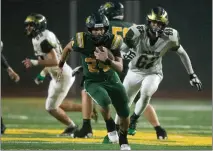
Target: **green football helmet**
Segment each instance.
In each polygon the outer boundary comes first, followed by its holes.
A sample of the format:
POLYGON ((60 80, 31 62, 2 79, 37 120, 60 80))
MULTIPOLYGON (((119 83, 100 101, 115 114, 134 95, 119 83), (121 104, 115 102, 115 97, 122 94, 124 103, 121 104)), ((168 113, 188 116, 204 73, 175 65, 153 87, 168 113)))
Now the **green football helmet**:
POLYGON ((105 4, 101 5, 98 11, 100 12, 98 13, 101 13, 107 16, 108 19, 111 20, 115 19, 122 20, 124 19, 124 7, 122 3, 118 2, 106 2, 105 4))
POLYGON ((87 32, 91 37, 93 41, 94 41, 96 45, 100 45, 104 43, 109 37, 109 22, 108 18, 104 15, 97 12, 87 17, 86 22, 86 26, 88 30, 88 32, 87 32), (104 28, 105 31, 103 35, 100 35, 96 36, 92 35, 92 30, 96 28, 104 28))

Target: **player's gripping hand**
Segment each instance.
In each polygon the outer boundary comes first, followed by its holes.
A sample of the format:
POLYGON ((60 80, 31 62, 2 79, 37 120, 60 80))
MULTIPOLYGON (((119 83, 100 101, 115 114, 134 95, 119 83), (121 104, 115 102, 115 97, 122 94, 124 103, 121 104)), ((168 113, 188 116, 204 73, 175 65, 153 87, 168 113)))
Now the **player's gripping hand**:
POLYGON ((190 79, 190 83, 192 86, 196 86, 198 91, 201 91, 202 89, 202 84, 200 80, 199 79, 196 74, 192 73, 194 74, 191 74, 189 75, 190 79))
POLYGON ((94 55, 96 58, 96 59, 101 61, 104 62, 108 59, 108 49, 104 47, 96 47, 95 52, 94 50, 94 55))

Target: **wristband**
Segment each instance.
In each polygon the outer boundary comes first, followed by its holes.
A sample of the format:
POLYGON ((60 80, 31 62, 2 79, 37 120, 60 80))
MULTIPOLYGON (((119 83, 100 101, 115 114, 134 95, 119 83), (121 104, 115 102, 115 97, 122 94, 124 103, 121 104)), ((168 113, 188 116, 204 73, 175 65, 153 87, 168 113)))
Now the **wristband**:
POLYGON ((34 60, 32 59, 30 60, 33 66, 37 66, 38 64, 38 60, 34 60))

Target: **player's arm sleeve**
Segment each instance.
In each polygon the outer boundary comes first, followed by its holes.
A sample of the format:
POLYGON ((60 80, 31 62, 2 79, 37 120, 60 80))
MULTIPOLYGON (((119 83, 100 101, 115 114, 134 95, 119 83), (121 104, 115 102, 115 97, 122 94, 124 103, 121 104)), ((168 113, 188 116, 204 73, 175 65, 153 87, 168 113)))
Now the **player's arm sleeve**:
POLYGON ((2 53, 1 55, 1 66, 5 69, 6 69, 10 66, 9 65, 4 55, 2 53))
POLYGON ((42 52, 47 53, 48 53, 54 48, 55 48, 54 44, 53 44, 48 40, 46 39, 42 41, 40 45, 42 52))
POLYGON ((170 39, 173 45, 173 47, 169 50, 172 51, 177 51, 180 47, 180 37, 178 31, 173 29, 172 31, 173 31, 171 36, 169 36, 170 39))
POLYGON ((184 65, 184 66, 186 69, 188 74, 193 74, 194 72, 193 68, 192 67, 191 61, 187 53, 181 45, 180 45, 179 49, 176 51, 179 56, 181 60, 184 65))

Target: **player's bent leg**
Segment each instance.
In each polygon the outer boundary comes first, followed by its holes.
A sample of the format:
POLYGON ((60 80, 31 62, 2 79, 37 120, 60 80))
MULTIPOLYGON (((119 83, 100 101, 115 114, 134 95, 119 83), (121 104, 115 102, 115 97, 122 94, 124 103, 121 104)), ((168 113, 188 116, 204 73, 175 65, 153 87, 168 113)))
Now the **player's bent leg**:
POLYGON ((73 100, 65 100, 65 102, 64 100, 60 106, 60 108, 64 110, 66 112, 82 112, 82 104, 74 103, 73 100))
POLYGON ((144 78, 144 76, 140 74, 135 73, 130 70, 129 70, 124 80, 123 85, 126 91, 127 95, 129 99, 129 106, 131 106, 136 96, 140 90, 141 85, 142 81, 144 78))
POLYGON ((143 113, 145 117, 153 127, 159 126, 160 125, 160 121, 159 123, 158 117, 153 106, 150 104, 149 103, 144 111, 144 113, 143 113))
POLYGON ((130 146, 129 145, 127 137, 129 125, 130 123, 130 119, 128 115, 128 117, 124 117, 120 116, 120 122, 119 137, 119 142, 121 150, 131 150, 130 146))
POLYGON ((51 80, 49 87, 48 94, 48 96, 46 100, 46 104, 45 107, 48 112, 58 120, 62 123, 68 126, 64 131, 62 134, 69 133, 69 134, 73 132, 73 130, 76 130, 76 126, 74 122, 68 117, 64 110, 59 107, 63 101, 67 94, 75 79, 76 78, 72 78, 69 76, 64 76, 63 79, 60 80, 60 82, 56 82, 55 80, 51 80))
MULTIPOLYGON (((100 111, 105 121, 107 130, 107 134, 109 142, 110 143, 118 143, 119 137, 118 139, 118 134, 115 128, 115 123, 111 116, 110 111, 109 105, 108 107, 100 107, 100 111)), ((107 142, 102 142, 105 143, 107 142)))
POLYGON ((165 129, 161 127, 160 123, 158 119, 158 117, 153 106, 150 104, 148 104, 143 114, 144 114, 145 117, 150 123, 154 128, 156 132, 157 139, 167 139, 167 133, 165 129))
POLYGON ((152 95, 155 93, 163 77, 157 74, 153 74, 145 77, 141 85, 141 89, 140 91, 141 95, 135 106, 135 110, 130 119, 130 127, 128 131, 128 134, 133 135, 135 135, 136 131, 136 128, 138 119, 143 112, 146 108, 149 103, 150 100, 152 95))
POLYGON ((73 136, 75 137, 82 138, 87 138, 92 137, 92 132, 91 119, 90 121, 91 117, 92 109, 93 104, 91 99, 85 91, 86 90, 82 90, 81 92, 82 102, 82 112, 83 120, 83 124, 80 130, 76 131, 73 136))
POLYGON ((130 145, 128 145, 127 132, 129 125, 129 116, 130 110, 128 105, 129 101, 127 94, 124 87, 123 86, 121 82, 117 82, 113 84, 113 88, 109 90, 108 91, 108 92, 111 97, 112 103, 116 111, 116 112, 120 118, 120 128, 118 134, 119 132, 119 143, 122 149, 123 149, 130 145))
MULTIPOLYGON (((129 70, 124 80, 123 85, 127 93, 127 95, 129 98, 129 107, 130 107, 136 96, 140 89, 142 80, 143 80, 143 76, 139 75, 135 73, 130 70, 129 70)), ((120 123, 119 124, 120 120, 119 117, 116 113, 115 120, 116 126, 118 127, 120 123)))
POLYGON ((81 91, 82 103, 82 111, 83 119, 90 119, 92 118, 96 123, 98 119, 98 113, 95 107, 95 103, 94 105, 92 99, 88 95, 85 90, 83 90, 81 91))

